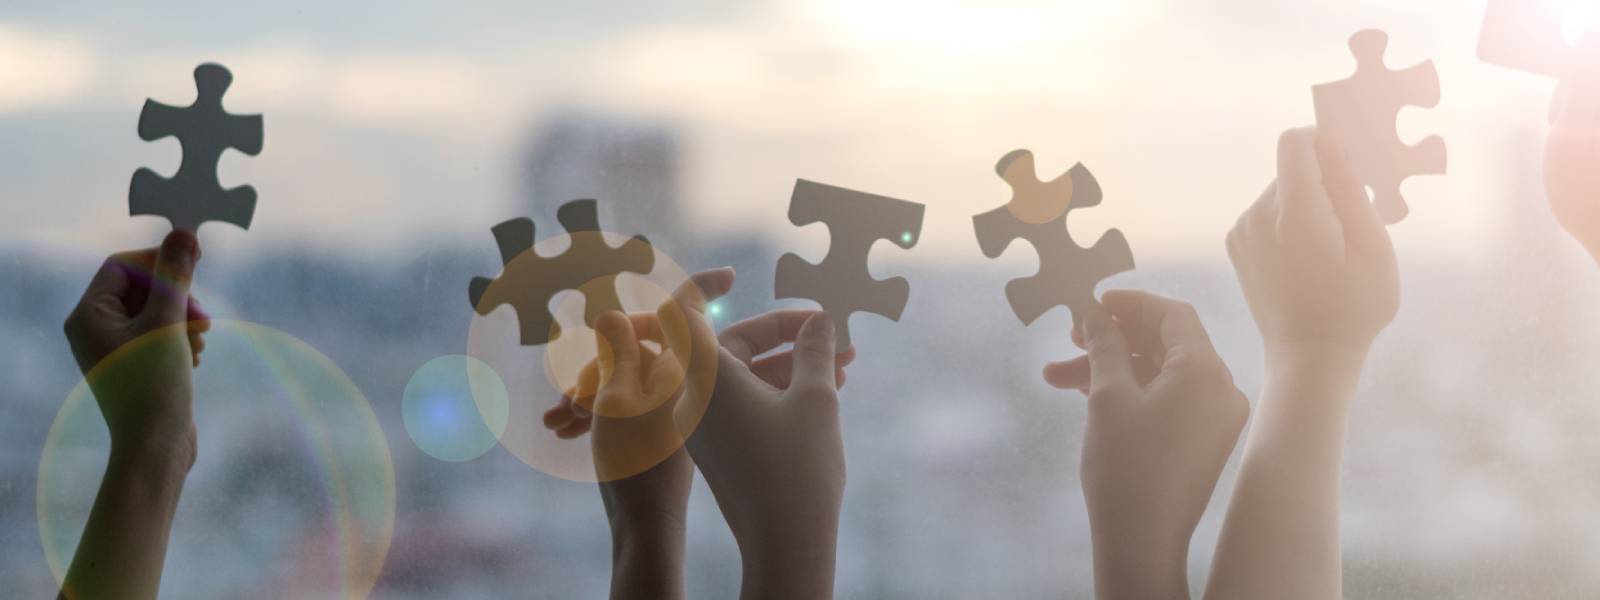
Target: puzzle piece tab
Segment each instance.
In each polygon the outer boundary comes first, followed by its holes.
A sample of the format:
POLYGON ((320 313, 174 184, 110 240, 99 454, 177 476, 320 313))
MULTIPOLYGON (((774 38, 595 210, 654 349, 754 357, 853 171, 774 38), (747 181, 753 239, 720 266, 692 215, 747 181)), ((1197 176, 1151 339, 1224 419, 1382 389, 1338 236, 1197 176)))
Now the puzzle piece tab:
POLYGON ((1412 175, 1445 174, 1447 149, 1441 136, 1431 136, 1414 145, 1403 144, 1396 131, 1396 118, 1404 106, 1435 107, 1440 100, 1439 81, 1432 60, 1401 70, 1389 70, 1383 61, 1389 38, 1382 30, 1364 30, 1352 36, 1348 44, 1358 63, 1356 73, 1348 79, 1312 87, 1319 134, 1333 136, 1347 153, 1356 176, 1373 191, 1376 210, 1386 223, 1392 224, 1404 219, 1409 210, 1400 191, 1401 182, 1412 175))
POLYGON ((879 240, 886 239, 905 249, 913 248, 920 233, 925 209, 924 205, 800 179, 796 182, 789 210, 789 219, 796 227, 825 222, 831 233, 831 248, 820 264, 811 264, 792 252, 781 256, 776 266, 775 289, 777 299, 805 298, 817 301, 836 323, 836 349, 842 351, 851 345, 849 318, 854 312, 870 312, 898 321, 908 301, 910 288, 908 280, 900 277, 877 281, 869 273, 867 261, 871 246, 879 240))
POLYGON ((982 251, 988 257, 997 258, 1017 239, 1026 239, 1039 254, 1039 271, 1035 276, 1009 281, 1006 293, 1014 312, 1024 324, 1030 324, 1055 306, 1068 306, 1076 327, 1081 327, 1083 318, 1098 306, 1094 288, 1101 280, 1135 268, 1131 250, 1123 234, 1117 229, 1108 230, 1091 248, 1080 247, 1072 238, 1066 224, 1067 215, 1074 209, 1097 206, 1102 200, 1102 191, 1096 179, 1081 163, 1043 188, 1066 199, 1056 199, 1065 207, 1048 221, 1037 223, 1024 222, 1010 205, 1019 202, 1043 202, 1033 196, 1042 186, 1033 171, 1033 155, 1025 149, 1008 153, 996 166, 996 172, 1014 188, 1011 204, 974 216, 974 228, 982 251), (1059 182, 1070 184, 1070 190, 1060 189, 1059 182))
POLYGON ((205 221, 224 221, 248 230, 258 197, 253 187, 244 186, 223 190, 216 173, 221 153, 230 147, 252 156, 260 153, 263 143, 263 120, 261 115, 232 115, 223 110, 222 97, 233 80, 230 72, 221 65, 206 62, 193 71, 198 95, 193 104, 186 107, 175 107, 147 99, 140 116, 137 133, 144 141, 154 141, 170 136, 177 137, 182 147, 182 163, 172 178, 166 178, 147 168, 137 169, 130 184, 129 205, 131 215, 156 215, 166 217, 176 229, 196 230, 205 221))
POLYGON ((649 274, 654 268, 655 254, 647 239, 639 234, 617 248, 608 244, 599 228, 597 202, 592 199, 570 201, 558 210, 557 219, 572 239, 569 248, 558 256, 546 257, 534 252, 535 224, 530 218, 520 218, 506 221, 492 228, 504 263, 504 270, 498 278, 475 277, 469 284, 469 298, 478 315, 488 315, 501 305, 511 305, 517 313, 521 345, 542 345, 560 336, 560 327, 550 309, 550 300, 560 292, 570 290, 582 292, 585 300, 585 322, 592 325, 604 311, 622 309, 615 285, 615 278, 622 273, 649 274))

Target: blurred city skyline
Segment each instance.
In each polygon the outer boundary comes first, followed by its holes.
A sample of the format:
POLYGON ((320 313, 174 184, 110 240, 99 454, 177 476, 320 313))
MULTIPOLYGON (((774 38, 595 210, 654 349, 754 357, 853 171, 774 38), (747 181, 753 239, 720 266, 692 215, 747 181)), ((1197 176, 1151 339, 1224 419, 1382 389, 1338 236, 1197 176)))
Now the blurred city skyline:
MULTIPOLYGON (((140 142, 133 130, 145 97, 180 104, 193 96, 192 67, 219 60, 236 73, 226 104, 233 112, 266 114, 266 145, 261 157, 225 154, 219 172, 227 185, 254 184, 262 198, 252 232, 207 226, 207 247, 246 253, 265 244, 310 244, 383 262, 417 243, 470 243, 498 221, 518 216, 522 132, 574 111, 650 123, 673 130, 680 140, 682 219, 707 240, 774 235, 813 257, 826 252, 826 231, 791 227, 784 216, 793 179, 802 177, 929 204, 924 240, 910 253, 890 252, 874 261, 981 262, 969 218, 1004 202, 1009 191, 993 171, 994 160, 1016 147, 1035 150, 1044 178, 1083 161, 1106 187, 1106 203, 1074 214, 1070 226, 1085 241, 1114 226, 1127 232, 1137 257, 1222 260, 1221 238, 1235 216, 1271 180, 1275 139, 1282 129, 1313 123, 1309 86, 1343 78, 1355 70, 1345 39, 1360 28, 1379 27, 1392 34, 1388 63, 1396 68, 1432 58, 1440 71, 1444 99, 1436 109, 1404 109, 1398 127, 1406 141, 1441 133, 1449 147, 1449 176, 1412 178, 1404 187, 1417 218, 1393 230, 1404 256, 1484 256, 1477 243, 1507 216, 1499 141, 1509 131, 1542 129, 1552 82, 1480 63, 1474 55, 1482 2, 1178 2, 892 1, 842 2, 636 2, 600 10, 512 3, 471 11, 428 5, 369 10, 356 3, 212 8, 209 4, 166 2, 150 7, 64 3, 20 7, 0 20, 0 138, 0 193, 15 200, 0 208, 0 238, 46 244, 94 240, 93 253, 151 241, 165 224, 154 218, 126 219, 126 181, 140 165, 171 173, 179 157, 175 141, 140 142)), ((1030 261, 1027 250, 1014 249, 1004 259, 1030 261)))

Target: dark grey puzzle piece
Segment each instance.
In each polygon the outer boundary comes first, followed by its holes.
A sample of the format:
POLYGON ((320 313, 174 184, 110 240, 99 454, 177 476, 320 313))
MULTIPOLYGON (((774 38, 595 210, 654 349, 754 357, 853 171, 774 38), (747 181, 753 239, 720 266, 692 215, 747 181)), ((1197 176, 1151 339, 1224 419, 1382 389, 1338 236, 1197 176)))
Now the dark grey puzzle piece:
POLYGON ((820 264, 812 264, 792 252, 781 256, 776 266, 775 289, 777 299, 803 298, 816 301, 836 324, 836 348, 841 352, 851 345, 849 318, 854 312, 870 312, 898 321, 908 301, 910 288, 908 281, 900 276, 880 281, 872 277, 867 266, 868 253, 876 241, 886 239, 905 249, 913 248, 919 236, 925 209, 924 205, 800 179, 796 182, 788 214, 791 222, 797 226, 825 222, 832 238, 829 251, 820 264))
POLYGON ((164 178, 148 168, 137 169, 129 186, 130 215, 156 215, 168 218, 174 228, 194 231, 205 221, 224 221, 248 230, 257 199, 255 188, 244 186, 223 190, 215 172, 223 150, 234 148, 248 155, 258 155, 263 146, 263 120, 261 115, 232 115, 223 110, 222 97, 232 81, 231 73, 220 65, 206 62, 194 70, 197 93, 196 101, 188 107, 176 107, 149 100, 144 105, 138 126, 139 137, 147 142, 175 136, 182 146, 182 163, 172 178, 164 178))
MULTIPOLYGON (((1024 324, 1030 324, 1054 307, 1064 305, 1071 311, 1075 327, 1081 327, 1083 317, 1099 305, 1094 292, 1099 281, 1134 268, 1133 256, 1125 237, 1119 230, 1109 230, 1091 248, 1083 248, 1074 242, 1066 225, 1067 217, 1073 209, 1096 206, 1102 201, 1102 191, 1092 174, 1080 163, 1070 170, 1073 183, 1073 200, 1067 211, 1047 223, 1031 224, 1019 220, 1005 205, 974 217, 974 226, 981 250, 989 258, 997 258, 1017 239, 1026 239, 1039 254, 1039 272, 1034 276, 1012 280, 1006 285, 1006 293, 1014 312, 1024 324)), ((1006 163, 1003 159, 996 171, 1004 172, 1006 163)))
POLYGON ((570 236, 572 244, 560 256, 546 257, 534 253, 535 225, 531 219, 521 218, 506 221, 492 228, 505 268, 498 278, 474 277, 469 284, 469 299, 478 314, 488 315, 501 305, 509 304, 517 311, 521 345, 542 345, 560 336, 560 328, 549 308, 550 301, 558 293, 569 290, 581 291, 585 298, 585 322, 592 325, 604 311, 622 309, 616 290, 614 277, 624 272, 647 274, 654 269, 654 252, 645 236, 635 236, 621 247, 609 246, 600 230, 596 199, 583 199, 569 202, 558 209, 557 219, 570 236), (613 278, 598 285, 588 285, 604 278, 613 278))

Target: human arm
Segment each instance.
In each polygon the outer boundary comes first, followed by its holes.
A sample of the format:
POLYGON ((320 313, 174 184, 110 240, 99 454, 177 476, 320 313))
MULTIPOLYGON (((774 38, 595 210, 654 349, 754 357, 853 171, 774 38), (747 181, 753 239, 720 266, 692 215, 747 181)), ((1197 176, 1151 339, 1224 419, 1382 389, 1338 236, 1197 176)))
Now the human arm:
POLYGON ((1545 186, 1549 204, 1557 221, 1571 235, 1596 259, 1600 261, 1600 167, 1600 111, 1600 47, 1600 33, 1588 35, 1579 45, 1572 62, 1577 68, 1562 81, 1556 101, 1558 109, 1546 142, 1544 173, 1545 186))
POLYGON ((1189 598, 1187 563, 1190 539, 1213 494, 1217 482, 1247 420, 1249 406, 1211 342, 1192 305, 1142 292, 1113 290, 1103 296, 1104 311, 1089 315, 1075 339, 1087 347, 1088 356, 1046 366, 1044 378, 1055 387, 1084 390, 1090 399, 1080 471, 1091 527, 1096 597, 1104 600, 1189 598))
POLYGON ((730 326, 718 337, 705 317, 703 298, 686 298, 677 312, 663 311, 661 322, 683 330, 687 335, 666 337, 675 355, 713 356, 717 366, 714 381, 687 380, 687 396, 710 398, 702 419, 688 440, 688 450, 707 481, 739 547, 742 561, 741 597, 749 599, 832 598, 839 514, 845 480, 844 452, 840 428, 837 389, 843 382, 843 366, 853 358, 853 349, 835 355, 833 323, 821 312, 812 310, 778 310, 730 326))
POLYGON ((1238 478, 1219 541, 1206 594, 1207 598, 1340 598, 1343 590, 1339 535, 1339 484, 1347 417, 1365 357, 1378 333, 1395 317, 1399 302, 1398 270, 1388 234, 1339 148, 1310 128, 1286 132, 1279 141, 1278 178, 1240 219, 1228 237, 1228 250, 1252 313, 1262 334, 1266 359, 1266 381, 1247 440, 1238 478))
POLYGON ((209 321, 188 295, 199 248, 192 233, 177 230, 167 237, 161 248, 118 254, 107 259, 63 327, 67 338, 112 435, 108 466, 60 594, 65 598, 155 598, 158 593, 169 533, 183 484, 197 453, 192 410, 192 369, 198 365, 209 321))
MULTIPOLYGON (((686 450, 675 417, 687 368, 672 352, 658 353, 642 342, 665 343, 657 312, 625 315, 615 312, 602 315, 595 324, 601 354, 580 373, 578 385, 544 414, 544 425, 565 440, 589 434, 601 495, 612 536, 613 555, 611 596, 614 600, 643 598, 668 600, 685 597, 684 565, 687 506, 695 470, 686 450)), ((716 297, 726 292, 733 277, 729 270, 698 272, 676 292, 675 297, 716 297)), ((663 311, 677 305, 674 299, 663 311)))

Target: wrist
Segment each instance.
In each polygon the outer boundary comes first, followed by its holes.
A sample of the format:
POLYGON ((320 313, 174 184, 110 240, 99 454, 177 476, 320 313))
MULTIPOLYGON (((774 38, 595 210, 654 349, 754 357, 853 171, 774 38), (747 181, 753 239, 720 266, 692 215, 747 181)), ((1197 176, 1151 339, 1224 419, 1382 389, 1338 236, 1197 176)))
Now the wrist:
POLYGON ((192 427, 180 432, 158 433, 113 437, 109 463, 110 467, 133 470, 145 477, 165 481, 184 481, 198 456, 192 427))
POLYGON ((1188 560, 1188 547, 1193 531, 1184 532, 1172 527, 1153 528, 1148 531, 1132 531, 1125 529, 1096 526, 1091 522, 1091 529, 1096 597, 1106 599, 1133 598, 1149 599, 1188 598, 1187 564, 1188 560))
POLYGON ((765 532, 760 540, 739 540, 743 569, 741 598, 776 598, 821 599, 832 597, 836 564, 837 522, 835 517, 831 522, 804 521, 805 528, 774 528, 765 532))

